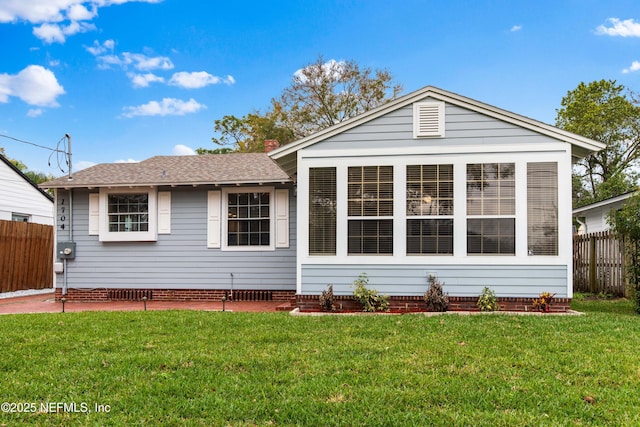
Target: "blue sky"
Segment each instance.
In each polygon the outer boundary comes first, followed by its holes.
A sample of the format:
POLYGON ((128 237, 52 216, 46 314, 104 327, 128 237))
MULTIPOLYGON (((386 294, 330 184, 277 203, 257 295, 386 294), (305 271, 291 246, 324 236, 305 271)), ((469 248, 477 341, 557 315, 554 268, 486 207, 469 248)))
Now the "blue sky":
MULTIPOLYGON (((327 60, 353 60, 365 67, 388 69, 404 89, 404 94, 430 84, 552 125, 563 96, 581 82, 613 78, 631 90, 640 91, 640 5, 637 0, 471 1, 263 1, 227 2, 183 0, 0 0, 0 134, 53 148, 66 132, 72 136, 74 170, 98 163, 144 160, 155 155, 185 154, 198 147, 212 148, 214 120, 230 114, 239 116, 268 108, 271 98, 278 96, 296 71, 321 55, 327 60)), ((48 167, 49 151, 0 136, 0 145, 9 157, 21 160, 32 170, 61 175, 54 158, 48 167)))

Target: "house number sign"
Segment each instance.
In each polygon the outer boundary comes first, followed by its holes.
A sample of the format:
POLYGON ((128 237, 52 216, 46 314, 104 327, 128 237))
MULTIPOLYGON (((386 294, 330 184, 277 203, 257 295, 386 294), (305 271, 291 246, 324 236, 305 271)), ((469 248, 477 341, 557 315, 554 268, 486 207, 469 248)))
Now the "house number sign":
POLYGON ((69 201, 67 192, 60 192, 58 200, 58 216, 57 220, 58 226, 60 230, 69 230, 69 201))

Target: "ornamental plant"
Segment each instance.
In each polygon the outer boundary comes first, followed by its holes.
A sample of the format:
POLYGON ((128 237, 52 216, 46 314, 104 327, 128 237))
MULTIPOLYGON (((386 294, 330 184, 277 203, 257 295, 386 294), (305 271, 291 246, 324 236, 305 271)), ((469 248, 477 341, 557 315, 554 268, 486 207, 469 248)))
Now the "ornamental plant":
POLYGON ((358 300, 362 306, 364 312, 389 311, 388 295, 379 295, 377 290, 367 288, 369 281, 366 273, 362 273, 353 283, 351 286, 355 288, 353 293, 356 300, 358 300))
POLYGON ((443 292, 442 284, 438 281, 435 276, 431 275, 429 277, 429 287, 424 296, 427 311, 438 312, 447 312, 449 305, 449 300, 448 295, 443 292))
POLYGON ((328 289, 322 292, 319 298, 319 302, 322 311, 327 312, 335 312, 336 308, 334 303, 333 286, 328 284, 328 289))
POLYGON ((538 298, 533 298, 532 303, 533 309, 543 312, 550 312, 550 307, 554 298, 556 294, 551 294, 548 292, 543 292, 539 294, 538 298))
POLYGON ((480 296, 478 297, 477 306, 480 311, 485 311, 489 312, 494 311, 498 311, 500 307, 499 306, 495 292, 488 287, 484 287, 482 292, 480 296))

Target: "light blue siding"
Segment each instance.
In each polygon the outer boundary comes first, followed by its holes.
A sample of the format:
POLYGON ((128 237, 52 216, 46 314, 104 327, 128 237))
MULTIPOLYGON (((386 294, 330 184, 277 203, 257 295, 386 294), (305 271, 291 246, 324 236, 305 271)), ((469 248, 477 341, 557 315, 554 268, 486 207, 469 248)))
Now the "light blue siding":
MULTIPOLYGON (((159 191, 171 191, 171 234, 159 234, 157 242, 98 242, 98 236, 88 235, 88 190, 73 189, 73 239, 76 243, 76 258, 67 263, 67 287, 72 288, 140 288, 163 289, 230 289, 232 273, 234 289, 279 290, 295 290, 296 215, 294 190, 290 187, 289 219, 290 247, 271 251, 225 251, 207 248, 207 188, 160 188, 159 191)), ((58 224, 57 241, 66 241, 70 239, 68 224, 63 231, 58 224)), ((62 288, 63 274, 58 274, 57 286, 62 288)), ((60 195, 65 194, 68 201, 68 192, 59 190, 60 195)), ((62 208, 58 205, 58 218, 62 208)))
POLYGON ((362 273, 366 273, 369 279, 369 287, 377 289, 381 293, 392 295, 423 295, 428 287, 428 276, 433 273, 443 285, 444 290, 453 296, 479 296, 484 287, 490 287, 500 297, 533 297, 544 291, 556 293, 558 297, 567 297, 567 267, 562 265, 541 265, 537 266, 525 265, 402 265, 309 265, 302 265, 302 294, 320 294, 329 284, 333 285, 334 293, 344 295, 353 293, 352 282, 362 273))
POLYGON ((425 145, 446 147, 494 144, 501 144, 510 145, 522 143, 557 142, 551 138, 518 126, 450 104, 446 104, 445 111, 445 139, 413 139, 413 111, 411 105, 389 113, 383 116, 320 142, 306 150, 316 150, 367 149, 390 147, 418 148, 425 145), (392 140, 394 145, 389 145, 392 140))

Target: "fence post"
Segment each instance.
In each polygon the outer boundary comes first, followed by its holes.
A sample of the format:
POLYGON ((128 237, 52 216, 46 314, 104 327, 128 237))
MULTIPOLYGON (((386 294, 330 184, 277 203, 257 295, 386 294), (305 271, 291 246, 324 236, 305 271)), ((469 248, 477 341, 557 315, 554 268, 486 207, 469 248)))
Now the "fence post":
POLYGON ((597 277, 596 254, 596 237, 593 233, 589 238, 589 272, 588 276, 589 284, 589 289, 591 293, 596 293, 597 284, 596 281, 597 277))

